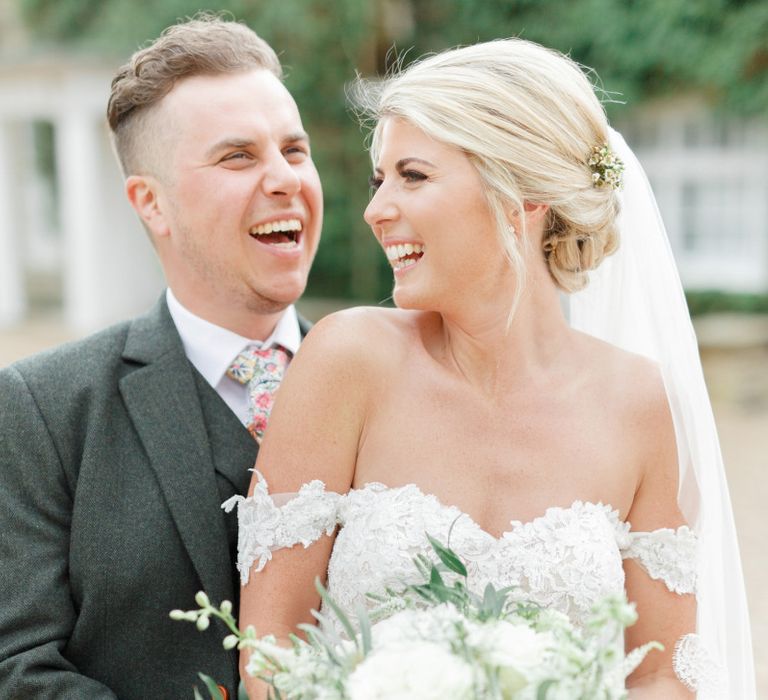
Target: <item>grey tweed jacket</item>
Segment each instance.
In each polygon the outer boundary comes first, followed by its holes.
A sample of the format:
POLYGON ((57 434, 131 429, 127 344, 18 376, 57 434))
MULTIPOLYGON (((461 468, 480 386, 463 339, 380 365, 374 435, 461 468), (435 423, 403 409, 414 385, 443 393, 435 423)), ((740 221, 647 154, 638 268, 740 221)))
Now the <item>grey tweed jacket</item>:
POLYGON ((234 514, 225 515, 219 505, 231 495, 246 492, 258 447, 231 411, 189 363, 163 298, 150 313, 85 339, 24 360, 0 371, 0 698, 104 698, 132 700, 190 698, 199 671, 211 675, 236 698, 237 658, 221 646, 224 629, 216 625, 202 634, 192 624, 171 621, 167 615, 172 608, 193 608, 195 591, 205 589, 214 601, 234 600, 238 589, 235 569, 236 527, 234 514))

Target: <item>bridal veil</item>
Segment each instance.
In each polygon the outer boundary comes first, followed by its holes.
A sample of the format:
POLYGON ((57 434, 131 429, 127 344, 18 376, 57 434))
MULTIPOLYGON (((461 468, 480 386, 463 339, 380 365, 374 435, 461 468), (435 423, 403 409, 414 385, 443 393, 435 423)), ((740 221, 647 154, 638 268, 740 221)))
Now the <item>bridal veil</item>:
POLYGON ((749 620, 737 539, 724 468, 712 410, 705 385, 698 348, 679 276, 652 190, 636 157, 618 132, 611 130, 611 148, 625 163, 623 191, 619 192, 622 207, 619 219, 620 243, 618 251, 592 272, 588 287, 570 296, 568 303, 571 326, 622 348, 651 358, 660 366, 675 426, 680 468, 678 500, 682 512, 698 537, 697 582, 697 635, 695 639, 701 674, 698 698, 755 699, 755 686, 749 620), (712 681, 714 668, 719 679, 712 681))

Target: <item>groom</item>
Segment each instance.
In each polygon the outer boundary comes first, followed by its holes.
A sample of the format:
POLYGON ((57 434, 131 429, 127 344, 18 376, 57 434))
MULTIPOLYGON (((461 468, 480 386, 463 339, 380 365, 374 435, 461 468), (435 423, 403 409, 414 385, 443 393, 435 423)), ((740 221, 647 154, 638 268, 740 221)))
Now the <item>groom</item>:
POLYGON ((136 53, 113 79, 108 114, 128 198, 149 234, 167 278, 168 290, 149 314, 0 371, 0 698, 75 698, 166 699, 191 697, 198 671, 212 676, 235 698, 238 678, 236 653, 223 651, 221 628, 199 634, 194 626, 169 620, 170 609, 194 607, 194 592, 203 588, 215 602, 236 597, 236 522, 219 509, 224 500, 247 489, 265 416, 249 407, 249 392, 268 404, 280 372, 255 389, 244 383, 243 369, 266 358, 271 369, 281 370, 307 330, 291 305, 302 294, 319 239, 322 215, 321 188, 296 105, 281 81, 281 67, 273 50, 244 25, 205 16, 171 27, 150 46, 136 53))

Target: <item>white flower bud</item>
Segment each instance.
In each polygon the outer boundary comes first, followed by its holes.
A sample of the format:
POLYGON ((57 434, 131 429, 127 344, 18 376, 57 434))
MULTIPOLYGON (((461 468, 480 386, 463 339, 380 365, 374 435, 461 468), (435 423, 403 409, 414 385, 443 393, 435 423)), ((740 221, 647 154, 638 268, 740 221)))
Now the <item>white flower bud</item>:
POLYGON ((174 609, 168 614, 172 620, 181 621, 187 619, 184 611, 178 609, 174 609))
POLYGON ((195 602, 202 608, 206 608, 210 606, 210 601, 207 595, 204 591, 198 591, 195 597, 195 602))
POLYGON ((205 631, 209 626, 210 622, 209 617, 205 615, 201 615, 197 620, 196 624, 198 631, 205 631))
POLYGON ((220 606, 220 610, 223 614, 228 615, 226 614, 231 614, 232 610, 232 603, 228 600, 223 600, 220 606))
POLYGON ((230 650, 236 647, 239 641, 238 636, 232 634, 225 637, 223 641, 223 646, 225 650, 230 650))

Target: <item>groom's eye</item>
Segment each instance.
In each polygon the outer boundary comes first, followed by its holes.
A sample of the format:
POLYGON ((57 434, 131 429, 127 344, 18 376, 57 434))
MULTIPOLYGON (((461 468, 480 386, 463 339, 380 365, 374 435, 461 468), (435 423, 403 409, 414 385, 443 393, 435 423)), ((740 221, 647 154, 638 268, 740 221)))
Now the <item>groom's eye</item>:
POLYGON ((221 160, 225 161, 241 160, 249 157, 248 153, 241 151, 229 154, 221 160))

